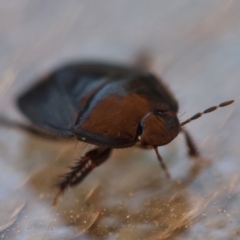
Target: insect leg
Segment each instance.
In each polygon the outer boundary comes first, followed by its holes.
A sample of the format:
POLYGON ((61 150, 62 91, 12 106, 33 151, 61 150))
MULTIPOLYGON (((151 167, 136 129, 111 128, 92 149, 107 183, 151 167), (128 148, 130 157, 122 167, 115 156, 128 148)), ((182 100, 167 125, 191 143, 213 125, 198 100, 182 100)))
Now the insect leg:
POLYGON ((188 152, 189 156, 198 157, 199 155, 199 153, 193 140, 191 136, 187 130, 183 128, 181 128, 181 131, 184 133, 186 142, 188 148, 188 152))
POLYGON ((57 185, 59 189, 54 199, 53 204, 54 205, 56 205, 58 197, 64 192, 66 188, 70 186, 71 187, 76 185, 80 183, 93 169, 101 164, 107 160, 112 150, 111 148, 101 147, 92 150, 86 153, 86 155, 79 160, 75 165, 75 166, 71 167, 71 171, 65 175, 63 180, 57 185))
POLYGON ((147 70, 145 71, 149 71, 151 69, 153 62, 153 60, 149 53, 148 53, 145 51, 141 52, 136 56, 136 59, 134 64, 137 68, 147 70))
POLYGON ((153 146, 154 149, 157 155, 158 160, 167 178, 170 179, 171 177, 169 172, 168 171, 167 167, 163 161, 163 160, 158 151, 157 146, 153 146))
POLYGON ((17 122, 12 121, 1 116, 0 117, 0 125, 1 125, 5 127, 13 128, 17 128, 21 130, 25 131, 31 134, 42 138, 56 140, 64 138, 62 137, 66 138, 66 136, 60 135, 45 131, 42 131, 32 126, 17 122))

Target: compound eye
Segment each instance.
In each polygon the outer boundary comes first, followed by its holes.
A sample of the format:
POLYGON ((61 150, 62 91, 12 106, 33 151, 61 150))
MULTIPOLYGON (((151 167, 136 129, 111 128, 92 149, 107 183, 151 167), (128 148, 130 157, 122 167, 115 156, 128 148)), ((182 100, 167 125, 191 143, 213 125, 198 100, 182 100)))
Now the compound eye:
POLYGON ((158 115, 159 114, 162 114, 168 112, 168 109, 161 109, 157 110, 158 115))
POLYGON ((167 107, 160 107, 162 108, 158 108, 154 111, 156 115, 161 115, 170 111, 169 110, 167 107))
POLYGON ((167 106, 164 104, 159 104, 155 106, 153 112, 154 113, 157 115, 160 115, 168 112, 169 110, 168 106, 167 106))

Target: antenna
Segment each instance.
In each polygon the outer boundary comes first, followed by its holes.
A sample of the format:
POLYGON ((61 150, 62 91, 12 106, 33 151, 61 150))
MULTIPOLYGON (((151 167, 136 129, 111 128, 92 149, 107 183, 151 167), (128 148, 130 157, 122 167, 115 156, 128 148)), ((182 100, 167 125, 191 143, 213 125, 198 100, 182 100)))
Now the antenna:
POLYGON ((220 107, 224 107, 229 105, 233 103, 234 101, 235 100, 230 100, 225 102, 224 102, 218 105, 219 106, 214 106, 207 109, 202 112, 200 112, 194 115, 190 118, 181 123, 180 124, 181 127, 185 125, 193 120, 194 120, 200 117, 204 114, 210 113, 211 112, 215 110, 220 107))

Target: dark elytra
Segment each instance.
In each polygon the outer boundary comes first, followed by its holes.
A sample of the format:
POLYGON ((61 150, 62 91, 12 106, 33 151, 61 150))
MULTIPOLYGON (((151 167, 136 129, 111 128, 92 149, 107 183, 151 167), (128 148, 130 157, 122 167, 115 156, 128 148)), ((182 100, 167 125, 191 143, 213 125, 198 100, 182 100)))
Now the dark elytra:
MULTIPOLYGON (((58 196, 69 186, 73 186, 79 183, 96 167, 108 159, 113 148, 124 148, 136 145, 145 148, 151 146, 156 152, 159 161, 167 176, 170 176, 156 147, 168 144, 182 131, 185 135, 186 141, 188 147, 189 155, 194 156, 198 156, 198 152, 188 132, 182 126, 206 113, 216 110, 217 106, 206 109, 203 113, 199 113, 180 124, 177 116, 178 110, 178 103, 169 90, 159 78, 148 72, 140 69, 109 64, 99 63, 84 62, 68 65, 60 68, 53 72, 18 98, 17 103, 20 110, 37 128, 18 123, 11 124, 35 134, 49 138, 60 137, 75 137, 80 141, 92 144, 98 147, 88 152, 72 167, 70 171, 58 185, 59 190, 54 201, 55 204, 58 196)), ((222 107, 232 103, 233 101, 221 103, 218 107, 222 107)))

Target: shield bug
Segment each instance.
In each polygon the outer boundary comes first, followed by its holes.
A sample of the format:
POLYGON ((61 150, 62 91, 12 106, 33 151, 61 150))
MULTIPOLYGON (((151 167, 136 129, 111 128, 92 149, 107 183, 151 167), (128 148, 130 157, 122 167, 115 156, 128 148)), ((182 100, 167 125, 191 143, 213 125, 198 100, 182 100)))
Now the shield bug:
POLYGON ((158 159, 167 177, 171 177, 170 176, 157 148, 171 142, 181 131, 185 136, 189 154, 190 156, 198 156, 198 152, 192 139, 187 131, 183 126, 202 115, 213 111, 218 107, 225 107, 234 101, 228 101, 207 109, 201 113, 195 115, 184 122, 180 123, 177 116, 178 110, 178 104, 176 100, 169 90, 160 79, 147 71, 140 69, 104 63, 97 63, 85 62, 68 65, 60 68, 53 72, 22 95, 17 100, 17 104, 20 110, 35 126, 30 126, 17 123, 10 124, 35 134, 47 137, 47 138, 56 136, 67 137, 75 137, 80 141, 98 146, 86 153, 71 169, 65 176, 58 186, 59 190, 54 201, 68 187, 76 185, 82 181, 94 168, 100 165, 108 159, 111 153, 114 148, 125 148, 137 145, 144 148, 151 146, 155 151, 158 159))

